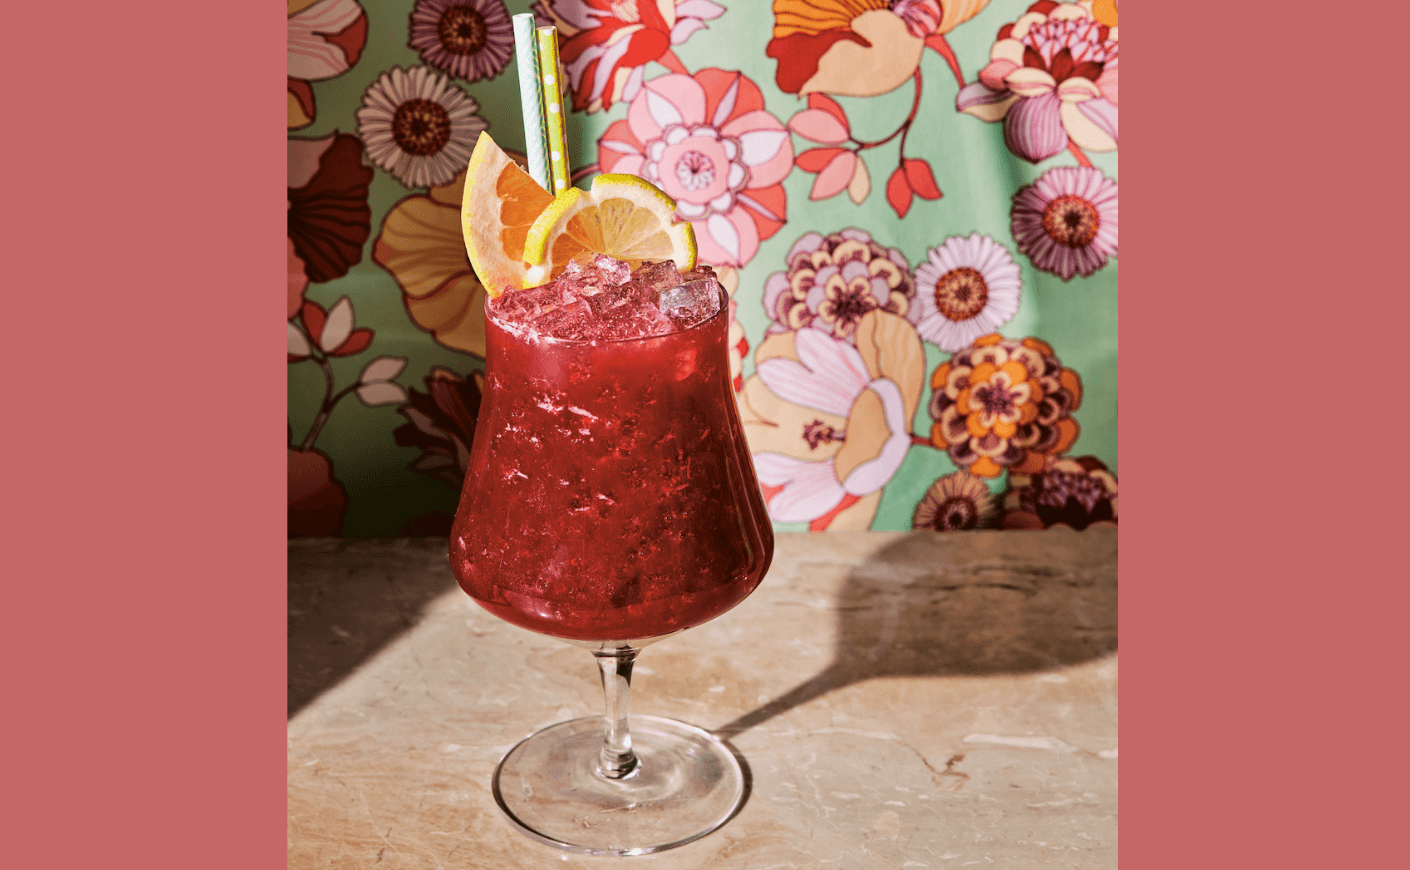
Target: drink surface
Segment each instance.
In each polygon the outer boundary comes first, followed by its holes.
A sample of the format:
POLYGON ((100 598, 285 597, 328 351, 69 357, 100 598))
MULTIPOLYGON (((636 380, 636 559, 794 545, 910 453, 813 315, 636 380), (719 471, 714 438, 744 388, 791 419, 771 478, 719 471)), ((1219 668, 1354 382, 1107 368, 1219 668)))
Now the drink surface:
POLYGON ((683 276, 708 284, 708 294, 677 292, 678 286, 652 287, 661 299, 654 316, 638 305, 652 276, 615 295, 636 298, 610 307, 606 288, 545 304, 555 291, 514 299, 538 290, 509 292, 487 308, 486 383, 470 464, 450 541, 451 566, 462 588, 492 613, 523 628, 585 642, 659 637, 707 621, 741 602, 760 582, 772 555, 772 534, 735 406, 726 347, 728 320, 723 291, 709 274, 683 276), (523 324, 574 336, 629 335, 624 339, 551 337, 523 324), (615 334, 600 325, 616 316, 615 334), (561 312, 571 305, 580 318, 561 312))

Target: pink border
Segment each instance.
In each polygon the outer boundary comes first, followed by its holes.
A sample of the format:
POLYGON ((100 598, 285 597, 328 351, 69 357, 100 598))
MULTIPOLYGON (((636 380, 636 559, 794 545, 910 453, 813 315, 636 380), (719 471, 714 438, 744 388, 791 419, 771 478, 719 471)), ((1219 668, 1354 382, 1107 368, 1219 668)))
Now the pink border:
POLYGON ((1396 35, 1410 25, 1403 7, 1381 2, 1351 10, 1304 3, 1217 6, 1129 4, 1124 22, 1125 136, 1122 142, 1121 358, 1121 864, 1130 868, 1381 867, 1403 863, 1404 847, 1389 844, 1404 803, 1404 677, 1375 670, 1405 657, 1406 567, 1397 550, 1407 513, 1398 439, 1405 401, 1402 325, 1407 321, 1404 231, 1404 172, 1405 114, 1388 83, 1400 78, 1396 35))
POLYGON ((7 469, 5 491, 7 691, 7 865, 20 866, 278 867, 285 857, 285 499, 283 327, 279 327, 284 145, 277 93, 286 64, 284 16, 254 4, 71 3, 7 8, 10 136, 25 153, 7 151, 5 312, 7 469))
MULTIPOLYGON (((1376 671, 1404 658, 1405 566, 1398 550, 1406 514, 1398 420, 1404 416, 1399 327, 1407 321, 1402 235, 1404 113, 1395 100, 1405 6, 1383 2, 1356 6, 1132 4, 1127 13, 1122 268, 1122 864, 1143 868, 1390 866, 1405 767, 1403 676, 1376 671)), ((80 3, 13 8, 9 117, 27 131, 6 180, 14 256, 7 258, 7 439, 8 724, 9 863, 107 866, 124 855, 148 866, 279 867, 284 851, 284 378, 276 291, 283 245, 277 181, 284 156, 277 101, 285 29, 274 6, 80 3)))

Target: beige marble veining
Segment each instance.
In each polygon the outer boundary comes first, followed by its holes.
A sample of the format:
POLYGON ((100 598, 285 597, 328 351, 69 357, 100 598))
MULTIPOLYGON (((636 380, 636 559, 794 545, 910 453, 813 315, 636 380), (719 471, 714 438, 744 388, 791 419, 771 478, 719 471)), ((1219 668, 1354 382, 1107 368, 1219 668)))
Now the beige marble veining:
POLYGON ((668 870, 717 868, 1115 868, 1117 790, 1116 529, 1033 532, 788 534, 779 537, 773 567, 756 593, 727 615, 644 650, 633 679, 632 713, 674 717, 717 731, 746 758, 753 780, 747 804, 724 828, 694 843, 648 857, 598 858, 565 853, 514 832, 496 808, 487 783, 500 756, 530 731, 563 719, 602 712, 594 662, 584 650, 503 624, 463 595, 450 577, 443 540, 290 541, 290 719, 288 725, 288 868, 502 868, 642 866, 668 870))

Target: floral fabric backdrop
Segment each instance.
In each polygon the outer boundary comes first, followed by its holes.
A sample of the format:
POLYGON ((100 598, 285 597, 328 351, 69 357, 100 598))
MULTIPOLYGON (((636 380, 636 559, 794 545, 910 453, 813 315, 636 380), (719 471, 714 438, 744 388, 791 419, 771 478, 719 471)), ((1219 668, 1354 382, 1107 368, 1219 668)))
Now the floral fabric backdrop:
POLYGON ((575 181, 604 171, 640 174, 670 193, 732 295, 732 352, 738 401, 769 511, 778 529, 1038 528, 1063 523, 1076 527, 1117 520, 1117 3, 1110 0, 586 0, 290 0, 288 20, 288 403, 290 535, 447 534, 474 434, 484 365, 483 290, 466 260, 459 215, 465 165, 481 129, 513 153, 524 149, 510 15, 528 10, 557 27, 571 113, 567 119, 575 181))

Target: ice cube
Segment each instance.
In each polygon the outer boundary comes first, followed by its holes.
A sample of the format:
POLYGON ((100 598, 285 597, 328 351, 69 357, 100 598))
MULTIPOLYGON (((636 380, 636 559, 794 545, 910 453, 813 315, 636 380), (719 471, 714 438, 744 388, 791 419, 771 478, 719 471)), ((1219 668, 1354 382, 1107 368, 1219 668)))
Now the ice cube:
POLYGON ((719 284, 712 278, 707 278, 677 285, 663 290, 659 293, 658 308, 674 322, 677 328, 683 328, 694 325, 708 318, 719 310, 719 284))
POLYGON ((706 319, 718 310, 719 286, 709 266, 700 266, 686 273, 692 280, 686 281, 673 262, 645 263, 633 274, 626 263, 598 254, 592 260, 571 260, 559 276, 541 287, 508 292, 491 304, 495 317, 529 327, 542 335, 571 340, 621 340, 668 334, 706 319))
POLYGON ((608 288, 600 293, 586 298, 597 315, 602 316, 609 312, 628 306, 640 307, 648 302, 655 302, 640 291, 642 290, 633 284, 627 284, 608 288))
POLYGON ((696 264, 698 265, 686 272, 681 274, 681 283, 687 283, 708 278, 716 279, 717 277, 712 267, 707 264, 696 264))
POLYGON ((575 260, 570 260, 564 270, 556 276, 548 286, 556 287, 563 293, 575 298, 589 292, 596 292, 591 290, 595 276, 595 271, 575 260))
POLYGON ((558 338, 579 340, 587 338, 586 329, 594 319, 594 315, 586 300, 575 297, 571 302, 556 307, 543 313, 533 320, 531 325, 536 332, 558 338))
POLYGON ((604 254, 599 254, 593 259, 592 264, 606 286, 616 286, 627 282, 631 276, 630 265, 604 254))
POLYGON ((501 319, 522 325, 533 321, 543 314, 572 300, 570 295, 565 294, 563 287, 556 283, 529 289, 509 291, 501 295, 492 305, 493 312, 501 319))
POLYGON ((674 262, 669 260, 657 263, 643 263, 631 277, 631 284, 641 288, 647 296, 653 298, 662 291, 681 283, 681 276, 674 262))
POLYGON ((606 313, 594 323, 591 337, 600 340, 620 340, 668 334, 676 329, 671 319, 667 317, 652 304, 630 304, 620 306, 606 313))
POLYGON ((628 265, 609 256, 599 254, 590 259, 572 259, 555 280, 568 292, 576 296, 591 297, 626 282, 630 277, 630 269, 628 265))

